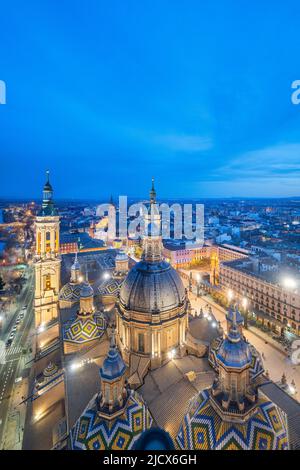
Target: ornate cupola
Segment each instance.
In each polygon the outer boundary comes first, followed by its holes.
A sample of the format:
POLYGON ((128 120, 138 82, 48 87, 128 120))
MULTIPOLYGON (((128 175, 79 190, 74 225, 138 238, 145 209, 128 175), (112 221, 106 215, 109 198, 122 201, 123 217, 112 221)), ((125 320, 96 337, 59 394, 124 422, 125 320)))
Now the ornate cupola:
MULTIPOLYGON (((116 318, 117 338, 125 363, 129 365, 131 355, 135 354, 142 357, 145 364, 149 364, 152 369, 158 367, 165 361, 169 360, 176 355, 181 356, 186 352, 184 347, 188 322, 189 303, 185 289, 179 274, 162 256, 161 218, 156 200, 156 194, 153 180, 150 194, 150 209, 145 217, 146 229, 143 241, 143 258, 131 268, 122 284, 117 303, 117 314, 116 318)), ((135 381, 143 376, 133 371, 129 379, 130 383, 137 385, 135 381)), ((144 367, 143 371, 144 375, 148 367, 144 367)))
POLYGON ((217 359, 219 366, 219 377, 212 390, 213 396, 218 397, 217 402, 221 405, 224 410, 229 410, 230 407, 237 407, 240 411, 244 410, 246 402, 254 402, 255 398, 255 394, 251 386, 250 379, 250 372, 252 361, 252 353, 249 344, 242 337, 237 322, 237 313, 234 309, 227 338, 223 342, 217 354, 217 359))
POLYGON ((136 392, 130 389, 125 379, 126 367, 115 342, 115 334, 113 330, 111 337, 110 347, 102 366, 100 369, 100 392, 93 397, 71 431, 70 436, 71 448, 75 450, 126 450, 133 449, 137 441, 143 432, 151 427, 153 421, 149 411, 142 397, 136 392))
POLYGON ((226 315, 227 327, 227 331, 229 331, 233 321, 233 317, 235 316, 235 320, 238 328, 241 334, 242 334, 242 332, 244 321, 243 317, 240 312, 237 305, 235 307, 232 305, 230 305, 228 309, 228 311, 226 315))
POLYGON ((128 266, 129 260, 128 255, 123 251, 119 251, 115 259, 115 267, 114 276, 118 277, 123 276, 123 277, 127 274, 128 270, 128 266))
POLYGON ((200 391, 191 401, 187 412, 180 427, 176 440, 180 449, 217 450, 287 450, 289 446, 285 420, 275 404, 265 397, 259 396, 258 389, 259 383, 251 375, 252 354, 251 347, 241 335, 236 320, 236 311, 234 311, 228 335, 221 344, 217 353, 218 375, 211 388, 200 391))
POLYGON ((94 303, 94 293, 93 289, 89 283, 87 279, 86 280, 83 284, 82 284, 80 292, 80 306, 79 310, 78 315, 84 316, 91 315, 95 312, 94 303))
POLYGON ((162 249, 161 226, 161 219, 158 206, 156 203, 156 192, 154 188, 154 180, 152 177, 152 187, 150 193, 150 212, 146 216, 146 231, 143 242, 143 260, 150 262, 156 262, 161 261, 162 257, 162 249))
POLYGON ((115 332, 113 329, 111 336, 110 348, 101 368, 100 367, 101 387, 101 391, 98 397, 99 415, 111 419, 122 413, 130 392, 125 383, 125 378, 126 366, 117 348, 115 340, 115 332))
POLYGON ((71 282, 76 284, 80 282, 80 265, 78 261, 78 257, 76 252, 75 257, 75 259, 73 264, 71 267, 71 282))
POLYGON ((80 300, 81 289, 84 284, 81 283, 82 279, 80 269, 80 265, 78 261, 77 253, 76 253, 74 262, 71 268, 71 272, 70 281, 64 285, 61 289, 59 293, 59 304, 61 308, 69 308, 80 300))
POLYGON ((49 174, 51 173, 47 169, 46 174, 46 182, 43 189, 43 193, 42 208, 40 214, 40 215, 45 216, 47 215, 52 216, 57 215, 57 213, 53 200, 53 189, 50 180, 49 174))

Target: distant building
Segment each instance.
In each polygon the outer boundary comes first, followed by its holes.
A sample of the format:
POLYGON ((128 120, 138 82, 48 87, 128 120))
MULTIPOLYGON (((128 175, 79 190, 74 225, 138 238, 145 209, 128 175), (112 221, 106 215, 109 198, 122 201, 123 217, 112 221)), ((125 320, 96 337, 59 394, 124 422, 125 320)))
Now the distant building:
POLYGON ((260 321, 274 331, 282 333, 285 328, 297 334, 300 334, 300 294, 284 287, 279 284, 279 278, 278 269, 274 269, 274 259, 270 265, 267 259, 249 259, 247 260, 238 260, 221 263, 220 267, 219 280, 221 286, 224 290, 231 289, 238 298, 246 297, 250 303, 252 308, 260 321))

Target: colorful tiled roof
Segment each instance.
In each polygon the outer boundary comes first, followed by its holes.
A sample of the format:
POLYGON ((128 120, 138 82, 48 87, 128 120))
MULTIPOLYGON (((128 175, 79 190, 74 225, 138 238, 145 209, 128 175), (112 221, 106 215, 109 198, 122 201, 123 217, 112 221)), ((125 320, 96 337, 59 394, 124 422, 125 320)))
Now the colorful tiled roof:
POLYGON ((61 289, 59 293, 59 300, 74 302, 79 301, 81 292, 82 284, 78 284, 70 282, 66 283, 61 289))
POLYGON ((205 450, 287 450, 289 445, 283 416, 275 404, 267 400, 259 400, 255 411, 246 421, 236 422, 224 420, 217 412, 212 404, 209 391, 205 390, 198 394, 192 402, 180 428, 176 440, 180 449, 205 450))
POLYGON ((64 331, 64 341, 67 341, 81 344, 101 337, 105 331, 106 325, 105 319, 101 313, 95 313, 95 314, 86 316, 82 315, 76 315, 73 320, 66 325, 64 331))
POLYGON ((108 420, 98 415, 97 404, 97 394, 91 401, 75 425, 71 432, 71 446, 73 450, 127 450, 132 449, 142 432, 151 427, 152 423, 152 418, 141 396, 135 392, 131 392, 123 412, 112 420, 108 420))

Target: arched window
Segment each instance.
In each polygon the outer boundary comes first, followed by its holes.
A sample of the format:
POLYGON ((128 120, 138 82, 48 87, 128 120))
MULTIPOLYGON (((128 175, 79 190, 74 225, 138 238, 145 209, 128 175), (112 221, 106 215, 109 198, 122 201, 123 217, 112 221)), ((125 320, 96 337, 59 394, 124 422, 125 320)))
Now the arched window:
POLYGON ((46 238, 45 236, 46 242, 46 252, 50 252, 51 250, 51 234, 48 230, 46 233, 46 238))

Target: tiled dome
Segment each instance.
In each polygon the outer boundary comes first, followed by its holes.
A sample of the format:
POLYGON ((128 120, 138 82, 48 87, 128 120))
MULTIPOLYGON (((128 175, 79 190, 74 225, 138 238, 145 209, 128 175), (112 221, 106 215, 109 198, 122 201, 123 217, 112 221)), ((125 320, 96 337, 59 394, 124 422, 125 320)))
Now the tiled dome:
POLYGON ((180 449, 203 450, 288 450, 288 439, 283 416, 275 404, 267 400, 260 400, 254 412, 246 422, 233 422, 222 419, 212 404, 209 391, 205 389, 193 400, 179 430, 176 440, 180 449))
POLYGON ((164 312, 177 307, 183 304, 185 297, 185 290, 179 274, 165 261, 161 261, 154 263, 149 263, 144 260, 137 263, 129 272, 124 281, 120 291, 120 301, 121 305, 128 309, 140 312, 164 312))
POLYGON ((132 449, 143 431, 150 428, 152 424, 152 418, 145 403, 140 395, 136 392, 131 392, 126 405, 122 413, 115 418, 109 421, 104 419, 98 415, 97 395, 93 398, 76 423, 71 432, 71 446, 73 450, 128 450, 132 449))

